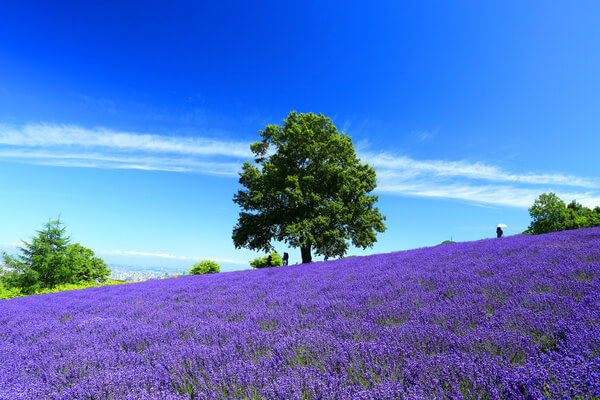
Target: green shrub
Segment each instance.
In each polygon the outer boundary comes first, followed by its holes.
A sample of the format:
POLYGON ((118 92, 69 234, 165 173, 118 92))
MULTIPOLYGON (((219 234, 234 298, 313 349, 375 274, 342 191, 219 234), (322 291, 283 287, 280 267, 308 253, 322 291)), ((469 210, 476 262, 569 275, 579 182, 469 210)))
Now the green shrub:
POLYGON ((213 261, 209 260, 205 260, 198 263, 194 264, 193 268, 190 270, 190 274, 193 275, 203 274, 216 273, 220 272, 220 268, 219 264, 213 261))
POLYGON ((3 285, 1 278, 0 280, 0 299, 9 299, 15 297, 21 296, 20 290, 17 288, 8 288, 3 285))
POLYGON ((282 266, 283 262, 281 257, 278 253, 274 252, 269 255, 262 257, 257 258, 251 261, 250 260, 250 264, 254 269, 258 269, 270 267, 275 267, 282 266), (269 263, 269 257, 270 259, 270 266, 269 263))
POLYGON ((456 243, 455 241, 451 240, 446 240, 441 243, 439 244, 441 245, 445 244, 449 244, 456 243))

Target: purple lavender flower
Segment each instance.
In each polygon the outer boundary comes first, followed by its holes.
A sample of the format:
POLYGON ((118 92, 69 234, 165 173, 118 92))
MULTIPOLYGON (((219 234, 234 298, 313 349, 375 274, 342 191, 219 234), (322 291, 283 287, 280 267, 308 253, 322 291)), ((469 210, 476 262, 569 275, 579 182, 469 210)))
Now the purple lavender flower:
POLYGON ((600 398, 600 231, 599 227, 534 236, 520 235, 499 240, 488 240, 282 268, 206 275, 81 290, 0 301, 0 399, 398 399, 441 399, 452 398, 485 399, 600 398))

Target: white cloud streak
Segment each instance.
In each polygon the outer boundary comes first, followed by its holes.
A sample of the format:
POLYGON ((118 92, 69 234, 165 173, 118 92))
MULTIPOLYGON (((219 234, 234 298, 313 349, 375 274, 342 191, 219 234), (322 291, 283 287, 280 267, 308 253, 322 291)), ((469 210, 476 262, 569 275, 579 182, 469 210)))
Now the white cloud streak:
MULTIPOLYGON (((47 166, 123 169, 180 173, 193 173, 231 177, 237 176, 243 162, 253 158, 249 148, 250 143, 237 141, 224 141, 199 137, 167 136, 115 131, 103 128, 88 129, 73 125, 63 125, 39 123, 20 126, 0 125, 0 159, 47 166)), ((378 192, 406 196, 453 199, 491 206, 529 207, 540 193, 553 191, 566 201, 576 200, 588 207, 600 205, 600 179, 583 177, 557 173, 509 172, 499 167, 481 162, 434 160, 418 160, 405 156, 399 156, 386 152, 373 152, 358 143, 357 148, 360 158, 377 168, 378 192)))
POLYGON ((522 174, 508 173, 497 167, 484 164, 480 162, 472 163, 461 161, 452 161, 430 160, 420 161, 405 156, 395 157, 385 153, 378 154, 366 153, 362 159, 380 170, 382 174, 389 178, 409 174, 414 177, 425 174, 440 177, 454 177, 492 181, 543 185, 541 184, 560 185, 593 189, 600 189, 600 180, 560 174, 538 174, 530 173, 522 174))
POLYGON ((498 167, 479 162, 471 163, 463 161, 417 160, 404 156, 395 157, 387 153, 378 153, 366 152, 362 159, 377 168, 378 185, 377 192, 406 196, 453 199, 486 205, 529 208, 542 192, 554 192, 562 199, 567 202, 575 199, 585 206, 592 207, 600 205, 600 180, 561 174, 544 174, 526 173, 520 174, 507 172, 498 167))
POLYGON ((2 246, 11 247, 18 247, 23 246, 26 244, 23 242, 5 242, 1 243, 2 246))
POLYGON ((88 129, 71 125, 29 124, 21 127, 0 125, 0 158, 40 165, 54 166, 117 169, 133 169, 151 171, 186 172, 214 175, 236 176, 243 161, 252 157, 249 147, 250 143, 175 136, 164 136, 112 131, 104 128, 88 129))
POLYGON ((140 251, 128 251, 116 250, 109 252, 100 254, 104 254, 116 255, 127 256, 134 256, 151 257, 171 259, 184 259, 180 256, 177 256, 172 254, 162 253, 138 252, 140 251))
POLYGON ((123 132, 115 132, 106 128, 86 129, 78 126, 70 125, 29 124, 22 127, 11 127, 6 125, 0 126, 0 144, 13 146, 34 147, 79 146, 86 148, 95 148, 99 147, 107 149, 157 153, 172 153, 188 155, 212 156, 217 155, 230 157, 247 158, 252 156, 247 143, 218 141, 218 140, 203 138, 175 137, 123 132))
POLYGON ((214 175, 223 175, 236 176, 241 164, 240 162, 208 161, 192 157, 175 157, 166 155, 158 156, 132 155, 122 154, 110 155, 93 152, 74 153, 62 152, 54 152, 43 150, 10 149, 8 150, 0 150, 0 158, 27 161, 35 164, 53 166, 122 169, 136 169, 152 171, 187 172, 197 172, 214 175))
POLYGON ((117 250, 105 252, 100 252, 97 254, 104 255, 122 256, 131 257, 144 257, 157 258, 177 260, 192 261, 196 261, 209 260, 217 262, 230 263, 238 263, 232 259, 207 257, 187 256, 176 255, 167 253, 158 253, 137 251, 117 250))

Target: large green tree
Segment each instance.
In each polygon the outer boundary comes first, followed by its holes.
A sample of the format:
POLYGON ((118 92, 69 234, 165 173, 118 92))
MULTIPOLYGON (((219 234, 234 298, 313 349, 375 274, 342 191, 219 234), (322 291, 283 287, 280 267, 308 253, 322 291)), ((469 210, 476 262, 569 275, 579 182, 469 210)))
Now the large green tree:
POLYGON ((250 145, 255 158, 254 163, 246 162, 243 166, 239 182, 245 187, 234 196, 234 202, 242 208, 238 222, 233 231, 233 242, 237 249, 241 247, 268 252, 273 250, 272 240, 282 241, 293 247, 301 249, 302 263, 312 262, 312 252, 329 257, 344 256, 351 242, 354 246, 365 248, 371 246, 376 240, 376 233, 385 231, 384 217, 375 206, 378 197, 370 194, 376 187, 376 171, 358 159, 350 137, 338 131, 330 119, 320 114, 299 114, 291 111, 283 126, 267 125, 264 131, 259 131, 262 140, 250 145))
POLYGON ((19 248, 21 254, 17 256, 12 256, 2 252, 3 262, 8 269, 2 276, 3 281, 6 286, 20 289, 23 294, 32 294, 44 288, 52 288, 60 284, 94 280, 103 282, 110 273, 102 260, 94 256, 94 252, 76 243, 70 245, 70 239, 66 234, 66 229, 59 220, 48 221, 42 230, 37 231, 37 235, 32 238, 31 242, 25 242, 23 246, 19 248))

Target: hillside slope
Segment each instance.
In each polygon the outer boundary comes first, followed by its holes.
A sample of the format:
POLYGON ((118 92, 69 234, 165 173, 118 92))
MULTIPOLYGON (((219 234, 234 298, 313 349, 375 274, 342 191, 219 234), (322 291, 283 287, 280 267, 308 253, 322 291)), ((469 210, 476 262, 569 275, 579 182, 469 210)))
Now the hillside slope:
POLYGON ((327 262, 271 269, 186 277, 0 301, 0 399, 166 399, 215 398, 334 399, 525 398, 600 398, 600 228, 592 228, 537 236, 522 235, 327 262))

